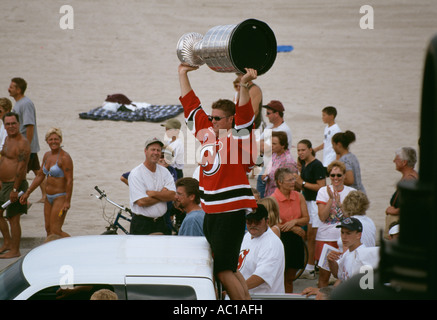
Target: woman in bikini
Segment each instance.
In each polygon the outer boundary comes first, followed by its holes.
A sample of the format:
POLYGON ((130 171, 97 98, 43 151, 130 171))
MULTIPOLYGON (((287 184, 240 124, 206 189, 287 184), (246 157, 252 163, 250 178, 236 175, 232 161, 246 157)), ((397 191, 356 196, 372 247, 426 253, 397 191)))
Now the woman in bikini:
POLYGON ((62 140, 62 133, 60 129, 56 128, 51 128, 46 134, 46 141, 50 149, 43 157, 41 168, 27 191, 21 196, 20 201, 22 204, 26 203, 28 198, 33 191, 47 178, 46 185, 46 190, 47 196, 45 202, 44 208, 45 228, 48 236, 54 234, 63 237, 67 237, 70 235, 63 231, 62 228, 67 212, 70 208, 73 186, 73 162, 69 154, 63 150, 61 146, 62 140))

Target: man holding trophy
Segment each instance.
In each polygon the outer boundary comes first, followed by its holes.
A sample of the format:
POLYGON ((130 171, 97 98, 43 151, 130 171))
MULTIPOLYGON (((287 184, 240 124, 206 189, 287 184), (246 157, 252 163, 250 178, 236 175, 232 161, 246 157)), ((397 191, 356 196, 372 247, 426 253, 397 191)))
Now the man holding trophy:
POLYGON ((187 73, 199 68, 182 62, 178 68, 181 91, 180 100, 184 108, 185 119, 188 127, 201 144, 201 167, 199 181, 202 208, 206 212, 204 223, 204 233, 211 247, 214 259, 214 272, 231 299, 251 299, 244 278, 237 269, 238 259, 241 243, 245 233, 245 216, 257 207, 247 175, 253 167, 257 154, 255 139, 253 129, 254 115, 247 86, 249 82, 257 78, 257 71, 253 69, 246 69, 246 73, 241 78, 240 100, 237 106, 230 100, 221 99, 213 103, 210 116, 203 109, 199 99, 192 89, 187 73))

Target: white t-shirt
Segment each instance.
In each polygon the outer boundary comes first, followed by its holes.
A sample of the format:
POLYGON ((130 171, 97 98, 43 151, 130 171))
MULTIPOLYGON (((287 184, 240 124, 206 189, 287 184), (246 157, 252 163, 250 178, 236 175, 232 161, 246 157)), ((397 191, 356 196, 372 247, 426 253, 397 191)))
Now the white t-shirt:
POLYGON ((6 136, 7 138, 7 133, 6 131, 3 123, 1 123, 0 134, 0 152, 3 148, 3 146, 5 142, 6 136))
POLYGON ((262 278, 265 282, 255 288, 249 290, 249 293, 285 293, 284 282, 285 258, 283 245, 279 237, 269 228, 259 237, 253 238, 249 232, 246 233, 242 242, 238 266, 240 272, 246 280, 252 275, 256 275, 262 278))
POLYGON ((272 123, 269 123, 264 130, 259 139, 266 140, 264 143, 268 143, 271 144, 271 135, 269 134, 267 135, 265 134, 270 132, 265 130, 267 130, 278 132, 282 131, 286 133, 288 138, 289 149, 291 149, 292 145, 292 134, 291 130, 284 120, 278 127, 274 128, 272 123), (270 139, 266 139, 269 138, 270 136, 270 139))
POLYGON ((156 191, 160 191, 165 188, 171 191, 176 191, 174 180, 168 169, 160 165, 156 165, 156 172, 151 172, 143 163, 132 169, 128 178, 129 187, 130 203, 131 210, 136 214, 154 218, 163 216, 167 210, 167 202, 160 202, 154 205, 147 207, 142 207, 135 204, 136 201, 149 196, 145 192, 149 190, 156 191))
POLYGON ((336 123, 331 126, 326 126, 324 130, 324 137, 323 160, 322 162, 324 167, 327 167, 332 161, 336 160, 336 154, 332 146, 332 138, 336 133, 341 132, 341 130, 339 126, 336 123))
POLYGON ((361 242, 367 247, 374 247, 376 243, 376 228, 375 224, 371 218, 367 216, 363 215, 353 215, 352 217, 357 219, 362 223, 363 229, 361 238, 361 242))
POLYGON ((174 140, 176 141, 169 140, 165 140, 165 143, 173 150, 174 154, 174 162, 170 164, 172 166, 178 169, 182 170, 184 167, 184 145, 183 140, 179 139, 174 140))
POLYGON ((373 268, 377 268, 379 261, 379 247, 374 247, 368 248, 362 244, 352 252, 348 250, 344 252, 337 262, 338 264, 338 271, 337 278, 340 280, 345 281, 349 279, 360 272, 361 267, 366 266, 373 268))
MULTIPOLYGON (((337 241, 339 238, 341 233, 339 228, 335 228, 340 222, 340 217, 333 212, 330 212, 330 216, 319 226, 316 237, 316 241, 337 241)), ((322 203, 326 204, 329 200, 329 196, 327 191, 327 187, 331 187, 330 188, 333 193, 333 188, 331 185, 320 188, 317 194, 316 202, 317 204, 322 203)), ((344 199, 351 191, 355 191, 355 189, 344 185, 342 192, 339 192, 340 200, 342 203, 344 199)))

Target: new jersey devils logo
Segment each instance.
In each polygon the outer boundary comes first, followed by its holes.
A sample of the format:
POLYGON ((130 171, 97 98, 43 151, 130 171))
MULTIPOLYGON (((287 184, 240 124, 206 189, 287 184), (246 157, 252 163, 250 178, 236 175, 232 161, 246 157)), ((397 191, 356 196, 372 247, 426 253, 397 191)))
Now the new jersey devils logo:
POLYGON ((237 268, 239 271, 243 265, 245 261, 245 259, 250 250, 248 249, 243 249, 245 250, 241 250, 239 256, 237 268))
POLYGON ((201 166, 203 170, 203 175, 211 176, 218 172, 220 168, 221 164, 221 160, 220 151, 223 147, 223 143, 219 141, 214 142, 216 143, 207 144, 203 145, 200 150, 200 156, 202 160, 201 162, 201 166))

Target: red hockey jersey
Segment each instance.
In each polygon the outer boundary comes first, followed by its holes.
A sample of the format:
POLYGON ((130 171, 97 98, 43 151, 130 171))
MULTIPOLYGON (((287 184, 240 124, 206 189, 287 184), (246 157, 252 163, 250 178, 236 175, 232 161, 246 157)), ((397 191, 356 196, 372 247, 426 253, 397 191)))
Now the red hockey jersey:
POLYGON ((242 106, 236 106, 236 113, 234 118, 235 124, 234 128, 224 137, 217 138, 207 115, 201 105, 199 98, 195 95, 194 91, 190 91, 187 95, 179 98, 184 108, 185 120, 189 129, 201 144, 200 154, 201 158, 201 164, 199 178, 199 185, 201 196, 201 204, 205 213, 222 213, 245 209, 250 210, 257 207, 247 176, 253 167, 257 156, 257 151, 255 135, 252 131, 254 118, 254 113, 250 101, 242 106))

